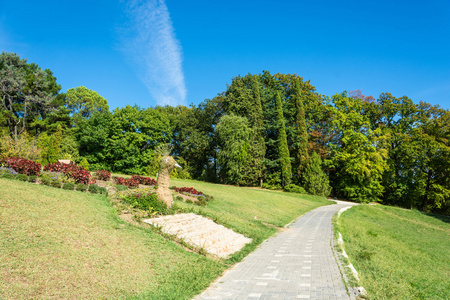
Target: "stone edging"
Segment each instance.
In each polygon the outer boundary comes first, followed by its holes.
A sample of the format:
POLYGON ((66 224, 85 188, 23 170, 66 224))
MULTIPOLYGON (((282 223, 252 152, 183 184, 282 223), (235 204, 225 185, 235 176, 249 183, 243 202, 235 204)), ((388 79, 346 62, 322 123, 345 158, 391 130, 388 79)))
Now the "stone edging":
MULTIPOLYGON (((352 274, 358 283, 359 283, 359 278, 357 270, 354 267, 350 261, 350 260, 344 248, 344 242, 342 236, 342 235, 338 230, 338 238, 337 243, 339 247, 342 252, 342 256, 346 258, 348 264, 346 267, 350 269, 352 273, 352 274)), ((366 291, 363 286, 359 286, 359 287, 350 288, 352 289, 351 294, 351 299, 355 299, 353 298, 362 295, 366 295, 366 291)), ((338 219, 341 214, 342 213, 347 210, 351 208, 353 206, 348 206, 342 208, 338 211, 336 219, 336 224, 338 221, 338 219)), ((341 265, 342 267, 342 261, 341 263, 339 257, 337 257, 340 266, 341 265)), ((344 275, 345 280, 348 280, 347 279, 344 271, 343 277, 344 275)), ((333 235, 333 237, 333 242, 335 239, 333 235)))

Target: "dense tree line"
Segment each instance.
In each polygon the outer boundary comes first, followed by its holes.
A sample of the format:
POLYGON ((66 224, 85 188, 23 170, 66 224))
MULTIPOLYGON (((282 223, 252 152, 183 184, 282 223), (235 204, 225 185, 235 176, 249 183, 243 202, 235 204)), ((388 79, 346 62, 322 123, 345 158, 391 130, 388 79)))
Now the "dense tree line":
POLYGON ((156 175, 158 158, 155 149, 163 143, 172 143, 173 153, 184 168, 177 176, 228 184, 278 189, 300 187, 312 194, 333 196, 361 202, 377 201, 389 204, 448 214, 450 210, 450 111, 423 102, 415 104, 405 96, 397 98, 388 93, 381 94, 378 99, 362 95, 360 91, 346 92, 329 97, 320 95, 311 83, 296 75, 263 73, 256 75, 236 76, 226 90, 196 106, 160 107, 142 108, 136 105, 110 110, 106 99, 85 87, 71 88, 64 94, 50 70, 44 70, 12 53, 0 54, 0 94, 1 98, 0 125, 3 131, 0 147, 0 156, 21 156, 46 163, 67 157, 91 168, 131 174, 156 175))

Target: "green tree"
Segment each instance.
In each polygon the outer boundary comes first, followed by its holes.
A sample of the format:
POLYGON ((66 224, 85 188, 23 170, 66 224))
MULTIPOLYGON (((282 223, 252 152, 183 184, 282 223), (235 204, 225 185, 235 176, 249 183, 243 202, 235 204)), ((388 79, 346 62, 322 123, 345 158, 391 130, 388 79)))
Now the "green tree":
POLYGON ((302 176, 305 190, 310 194, 323 196, 327 196, 331 193, 331 188, 329 184, 329 180, 327 175, 322 169, 322 161, 319 155, 315 152, 312 153, 311 159, 302 172, 302 176))
POLYGON ((54 134, 48 135, 45 131, 39 138, 39 147, 41 150, 41 158, 40 160, 42 165, 45 165, 49 163, 56 163, 61 157, 62 130, 60 126, 59 126, 54 134))
POLYGON ((420 116, 420 126, 416 128, 413 137, 414 142, 417 146, 418 158, 415 167, 415 193, 418 197, 418 207, 424 211, 432 211, 441 212, 446 214, 450 214, 450 146, 449 142, 450 138, 450 112, 435 106, 421 102, 419 106, 420 116))
POLYGON ((293 143, 296 155, 295 159, 295 163, 297 172, 298 179, 300 179, 303 168, 305 167, 309 160, 308 153, 308 135, 306 126, 305 113, 303 102, 301 98, 301 90, 299 80, 295 80, 293 85, 294 90, 293 99, 295 103, 295 132, 296 132, 293 143))
POLYGON ((249 150, 252 132, 249 126, 247 119, 243 117, 232 115, 224 115, 220 120, 216 127, 216 132, 218 139, 219 150, 218 157, 218 161, 221 167, 221 175, 225 183, 240 185, 244 184, 244 168, 249 162, 249 150))
POLYGON ((67 159, 71 160, 75 162, 79 162, 80 157, 79 154, 78 145, 74 136, 70 135, 65 135, 62 139, 60 151, 61 155, 61 159, 67 159))
POLYGON ((361 202, 379 201, 383 191, 381 180, 382 175, 388 167, 386 161, 388 152, 385 146, 385 137, 380 129, 371 130, 369 118, 363 114, 363 101, 360 99, 355 99, 348 97, 346 93, 333 95, 333 101, 336 108, 333 122, 339 142, 332 145, 332 158, 334 165, 337 169, 337 185, 338 193, 350 200, 361 202))
POLYGON ((202 179, 213 182, 217 181, 217 175, 218 171, 217 164, 217 137, 215 133, 215 128, 223 114, 221 96, 218 96, 213 99, 204 101, 197 106, 182 112, 178 117, 176 121, 173 135, 174 155, 183 157, 192 169, 192 176, 196 179, 202 179))
POLYGON ((83 86, 78 87, 67 90, 66 95, 68 102, 68 106, 74 116, 75 122, 79 123, 82 118, 86 119, 90 117, 95 111, 101 112, 102 111, 108 111, 109 107, 106 99, 98 94, 97 92, 89 89, 83 86))
POLYGON ((281 176, 281 183, 282 187, 283 187, 291 183, 292 174, 291 165, 286 133, 285 128, 285 124, 282 105, 280 94, 279 91, 276 95, 276 106, 277 116, 278 138, 278 149, 280 166, 281 176))
POLYGON ((247 119, 250 127, 253 132, 249 146, 248 152, 251 153, 243 169, 243 179, 241 184, 250 185, 255 185, 259 184, 261 186, 264 175, 265 167, 264 162, 266 149, 264 135, 264 123, 261 99, 261 94, 258 76, 249 74, 244 77, 238 76, 233 78, 232 84, 229 86, 221 99, 223 107, 225 113, 243 117, 247 119))
POLYGON ((26 130, 28 123, 32 122, 35 118, 39 118, 42 112, 48 111, 51 103, 60 89, 60 85, 56 84, 56 79, 50 70, 43 70, 37 65, 33 63, 28 64, 26 59, 21 59, 17 54, 3 52, 0 55, 0 86, 1 108, 0 112, 5 120, 11 136, 16 139, 22 133, 26 130))

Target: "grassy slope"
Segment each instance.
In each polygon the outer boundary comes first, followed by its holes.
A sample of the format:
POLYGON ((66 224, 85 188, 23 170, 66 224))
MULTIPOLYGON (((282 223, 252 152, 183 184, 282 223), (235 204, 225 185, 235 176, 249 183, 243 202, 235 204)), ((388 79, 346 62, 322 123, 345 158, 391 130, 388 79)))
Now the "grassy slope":
POLYGON ((366 288, 370 299, 450 299, 450 218, 446 217, 437 218, 415 211, 383 206, 360 205, 343 213, 339 220, 339 228, 343 236, 345 244, 345 249, 358 272, 361 280, 360 284, 366 288))
POLYGON ((195 181, 175 179, 171 179, 171 185, 193 187, 209 195, 214 195, 214 200, 205 207, 200 207, 180 202, 175 202, 181 207, 187 209, 191 209, 195 212, 212 218, 218 223, 230 228, 248 237, 253 238, 253 243, 248 245, 240 252, 227 262, 233 262, 238 261, 250 252, 259 244, 278 230, 274 227, 282 227, 295 219, 300 215, 317 207, 333 203, 322 197, 307 195, 303 195, 274 191, 253 189, 249 188, 238 188, 233 186, 219 185, 195 181), (257 220, 253 219, 256 215, 257 220))
MULTIPOLYGON (((126 298, 167 299, 187 299, 200 292, 226 268, 226 264, 186 251, 175 243, 164 239, 152 231, 126 224, 120 220, 106 198, 96 195, 58 189, 0 178, 0 299, 53 298, 79 299, 84 298, 126 298)), ((272 227, 263 225, 261 221, 278 226, 284 225, 302 213, 328 202, 322 199, 303 200, 297 195, 214 185, 200 182, 174 180, 173 184, 180 186, 192 186, 214 196, 215 200, 205 208, 194 208, 255 239, 261 241, 275 231, 272 227), (259 221, 252 220, 256 214, 259 221)), ((247 252, 256 247, 255 243, 243 252, 247 252)), ((180 204, 191 208, 195 206, 180 204)))

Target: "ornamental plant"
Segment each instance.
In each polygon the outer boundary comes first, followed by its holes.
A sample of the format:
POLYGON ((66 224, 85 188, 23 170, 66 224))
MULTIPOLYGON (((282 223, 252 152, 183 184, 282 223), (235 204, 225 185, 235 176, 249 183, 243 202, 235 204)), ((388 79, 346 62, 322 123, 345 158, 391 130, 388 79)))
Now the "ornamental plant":
POLYGON ((110 180, 111 176, 111 172, 104 170, 99 170, 95 172, 95 177, 99 180, 107 181, 110 180))
POLYGON ((58 162, 57 163, 47 164, 44 168, 45 171, 58 172, 62 172, 69 178, 70 178, 74 179, 76 183, 79 183, 88 184, 91 177, 90 172, 82 167, 81 167, 74 164, 65 164, 58 162))
POLYGON ((157 184, 156 180, 149 177, 144 177, 137 175, 132 175, 132 180, 135 180, 139 182, 139 184, 148 185, 153 185, 153 186, 157 184))
POLYGON ((139 181, 136 181, 138 180, 132 178, 130 179, 125 179, 121 177, 113 177, 113 179, 116 184, 123 185, 129 187, 138 187, 139 185, 139 181))
POLYGON ((0 160, 0 163, 5 166, 5 167, 14 169, 17 173, 22 174, 29 175, 27 176, 34 175, 39 175, 41 170, 41 166, 40 164, 33 161, 18 157, 5 157, 0 160))
POLYGON ((203 195, 203 192, 199 191, 192 187, 184 187, 178 188, 175 186, 174 186, 170 188, 172 189, 179 193, 183 193, 195 196, 198 196, 203 195))

